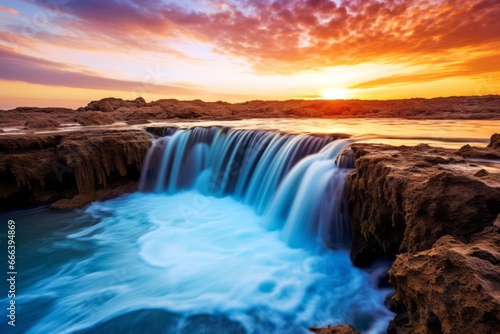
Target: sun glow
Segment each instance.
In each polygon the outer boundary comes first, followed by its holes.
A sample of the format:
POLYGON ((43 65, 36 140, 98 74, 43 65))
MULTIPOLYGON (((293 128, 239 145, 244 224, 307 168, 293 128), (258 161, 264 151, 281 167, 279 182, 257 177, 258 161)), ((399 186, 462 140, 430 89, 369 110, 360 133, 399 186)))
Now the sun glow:
POLYGON ((321 93, 322 98, 327 100, 344 99, 348 99, 350 96, 350 91, 345 89, 336 89, 332 90, 326 90, 321 93))

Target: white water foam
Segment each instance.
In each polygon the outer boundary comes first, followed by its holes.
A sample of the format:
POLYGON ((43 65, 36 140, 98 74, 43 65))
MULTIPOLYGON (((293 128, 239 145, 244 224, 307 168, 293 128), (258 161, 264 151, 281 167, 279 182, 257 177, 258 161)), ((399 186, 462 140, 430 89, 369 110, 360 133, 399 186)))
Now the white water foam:
POLYGON ((293 249, 281 240, 279 232, 265 230, 263 219, 250 208, 229 197, 217 198, 204 196, 192 190, 171 195, 139 193, 90 206, 87 211, 100 222, 68 235, 68 240, 53 246, 61 248, 61 252, 77 248, 92 248, 91 253, 84 259, 74 259, 65 264, 58 272, 29 287, 18 299, 21 305, 49 299, 53 303, 46 315, 32 326, 28 333, 73 333, 81 331, 94 332, 101 324, 138 310, 164 310, 179 316, 172 326, 162 332, 171 333, 307 333, 307 327, 341 323, 351 323, 364 333, 383 333, 393 315, 382 305, 389 291, 377 290, 370 285, 368 274, 352 266, 346 252, 317 249, 293 249), (223 316, 239 325, 237 327, 215 326, 213 322, 199 320, 196 330, 185 328, 185 320, 192 315, 223 316))

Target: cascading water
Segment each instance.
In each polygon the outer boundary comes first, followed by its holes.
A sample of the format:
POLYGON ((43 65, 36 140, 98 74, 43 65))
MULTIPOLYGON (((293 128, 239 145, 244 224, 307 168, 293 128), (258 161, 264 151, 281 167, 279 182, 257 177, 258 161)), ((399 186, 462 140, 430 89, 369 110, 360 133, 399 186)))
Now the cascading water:
POLYGON ((363 333, 384 333, 393 314, 383 305, 390 290, 375 288, 368 272, 354 268, 350 262, 347 249, 350 237, 344 195, 346 176, 353 164, 352 157, 340 154, 351 141, 328 136, 297 135, 260 131, 242 131, 216 127, 187 129, 165 129, 164 136, 155 139, 145 159, 139 192, 104 202, 94 203, 84 211, 57 213, 44 208, 12 213, 18 225, 18 238, 23 241, 19 259, 19 279, 21 283, 15 306, 24 319, 16 329, 21 333, 249 333, 307 333, 308 326, 325 326, 329 324, 350 323, 363 333))
POLYGON ((170 194, 189 188, 194 189, 207 196, 221 197, 230 195, 239 201, 252 207, 258 215, 264 215, 266 228, 282 230, 282 238, 292 247, 306 246, 315 247, 319 241, 322 245, 339 246, 349 244, 350 228, 348 224, 344 192, 346 175, 350 170, 349 158, 343 158, 339 167, 337 160, 345 147, 350 144, 352 140, 329 136, 289 135, 266 131, 250 131, 213 127, 184 130, 166 129, 168 135, 155 140, 146 158, 139 189, 143 191, 165 192, 170 194))

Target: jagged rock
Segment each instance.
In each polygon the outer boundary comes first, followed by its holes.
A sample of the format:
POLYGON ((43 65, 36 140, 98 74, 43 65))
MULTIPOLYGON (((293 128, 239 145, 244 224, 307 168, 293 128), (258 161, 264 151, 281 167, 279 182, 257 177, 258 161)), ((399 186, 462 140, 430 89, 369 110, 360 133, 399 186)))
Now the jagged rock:
POLYGON ((310 331, 319 334, 359 334, 359 333, 355 328, 350 325, 340 325, 334 326, 328 325, 328 327, 327 328, 323 328, 313 327, 309 328, 310 331))
POLYGON ((97 101, 93 101, 88 104, 85 108, 85 110, 96 111, 109 112, 113 112, 115 109, 115 105, 117 105, 119 101, 118 99, 111 98, 108 98, 97 101))
POLYGON ((52 128, 55 127, 59 127, 60 125, 58 122, 50 119, 39 119, 37 120, 32 120, 26 121, 24 125, 29 129, 52 128))
POLYGON ((70 210, 81 207, 97 199, 97 195, 90 193, 88 194, 81 194, 77 195, 70 199, 61 199, 57 201, 54 203, 52 203, 50 207, 53 209, 62 210, 70 210))
POLYGON ((488 171, 484 170, 486 169, 481 169, 481 170, 474 174, 474 176, 479 177, 481 177, 489 175, 488 171))
POLYGON ((439 239, 431 249, 413 255, 408 253, 398 256, 389 272, 391 283, 395 286, 396 293, 393 300, 400 314, 391 324, 389 333, 399 333, 404 332, 422 334, 445 333, 445 334, 468 333, 488 334, 497 332, 500 319, 500 228, 496 227, 476 236, 471 243, 465 244, 448 235, 439 239))
POLYGON ((449 234, 463 242, 467 242, 473 234, 482 231, 486 226, 490 226, 500 211, 500 188, 498 183, 499 173, 490 173, 481 177, 474 176, 483 168, 470 166, 462 159, 458 159, 451 150, 435 149, 420 147, 402 147, 354 145, 353 150, 357 153, 356 170, 348 179, 348 192, 354 236, 354 241, 351 254, 354 264, 365 265, 382 254, 392 255, 405 252, 414 253, 430 248, 436 240, 445 235, 449 234), (425 166, 417 167, 421 161, 425 161, 425 166))

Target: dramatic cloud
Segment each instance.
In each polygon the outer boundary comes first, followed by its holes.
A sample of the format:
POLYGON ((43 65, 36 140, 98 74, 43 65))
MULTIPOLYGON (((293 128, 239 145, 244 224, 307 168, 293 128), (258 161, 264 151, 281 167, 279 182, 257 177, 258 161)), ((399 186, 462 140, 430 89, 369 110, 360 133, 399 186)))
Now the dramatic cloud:
POLYGON ((201 94, 205 92, 190 85, 160 85, 152 83, 121 80, 106 78, 94 73, 75 72, 73 67, 71 66, 17 53, 14 51, 0 47, 0 76, 2 80, 20 81, 29 83, 91 89, 120 91, 143 92, 174 95, 179 94, 201 94))
MULTIPOLYGON (((182 6, 157 0, 125 0, 121 1, 71 0, 52 9, 65 19, 64 24, 92 31, 100 38, 105 36, 132 43, 135 38, 143 42, 157 38, 188 38, 212 45, 216 51, 228 55, 246 58, 263 71, 291 72, 328 66, 357 64, 369 61, 419 63, 422 55, 451 53, 458 49, 492 49, 492 44, 499 48, 500 14, 500 2, 495 0, 426 0, 422 1, 398 0, 371 1, 361 0, 289 0, 267 1, 260 0, 224 1, 188 1, 182 6)), ((50 8, 51 1, 32 1, 42 7, 50 8)))
POLYGON ((136 91, 151 64, 165 70, 166 79, 147 86, 149 92, 156 97, 208 98, 214 101, 226 96, 234 100, 248 99, 339 96, 353 98, 433 96, 445 94, 476 94, 478 85, 487 85, 489 94, 499 93, 500 1, 494 0, 174 0, 21 0, 0 8, 3 19, 0 23, 0 79, 47 85, 106 90, 136 91), (447 79, 447 88, 437 93, 435 80, 447 79))

